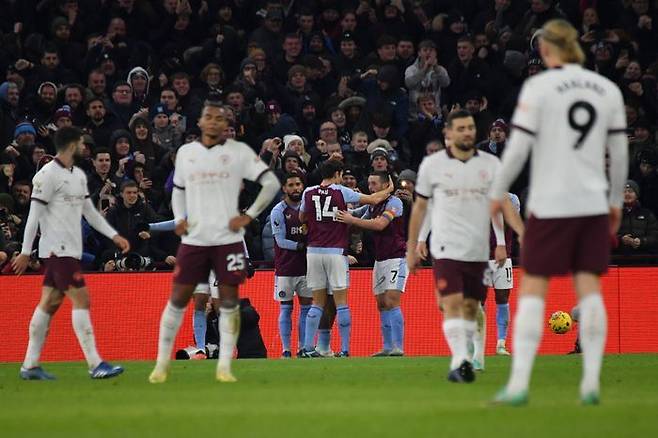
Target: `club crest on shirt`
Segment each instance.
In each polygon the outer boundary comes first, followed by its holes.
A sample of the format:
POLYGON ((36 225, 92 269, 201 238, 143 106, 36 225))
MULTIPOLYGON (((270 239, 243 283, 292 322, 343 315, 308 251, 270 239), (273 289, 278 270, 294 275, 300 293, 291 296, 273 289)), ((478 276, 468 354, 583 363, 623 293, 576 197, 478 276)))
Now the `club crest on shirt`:
POLYGON ((231 159, 232 158, 228 155, 221 155, 219 158, 220 161, 222 165, 227 165, 230 163, 231 159))
POLYGON ((482 181, 487 181, 489 178, 489 172, 483 169, 479 171, 479 176, 482 181))

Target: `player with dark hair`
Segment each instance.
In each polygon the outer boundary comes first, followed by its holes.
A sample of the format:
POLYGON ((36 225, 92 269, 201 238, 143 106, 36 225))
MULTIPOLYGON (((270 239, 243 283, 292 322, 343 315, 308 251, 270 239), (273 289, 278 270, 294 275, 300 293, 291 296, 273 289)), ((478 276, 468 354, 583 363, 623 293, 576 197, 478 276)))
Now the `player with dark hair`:
POLYGON ((348 237, 348 224, 338 222, 336 215, 339 210, 346 211, 348 203, 354 203, 375 205, 384 201, 393 190, 392 182, 386 189, 371 195, 361 194, 341 185, 343 169, 342 162, 330 159, 320 164, 319 171, 322 181, 320 185, 309 187, 303 192, 300 210, 300 221, 308 225, 307 250, 307 285, 313 292, 313 304, 308 313, 307 317, 303 357, 321 357, 315 349, 314 341, 327 299, 328 290, 332 291, 336 307, 337 317, 341 339, 341 350, 338 354, 339 358, 349 356, 351 325, 351 316, 347 301, 347 291, 349 284, 349 272, 347 254, 349 244, 348 237))
POLYGON ((292 358, 291 345, 293 298, 297 294, 300 307, 298 325, 298 355, 301 355, 306 325, 306 317, 312 303, 312 291, 307 287, 306 274, 306 226, 299 221, 299 208, 304 187, 304 181, 302 175, 298 173, 289 173, 284 177, 282 189, 284 196, 283 200, 273 208, 270 218, 275 250, 274 262, 275 274, 274 299, 280 303, 280 310, 278 319, 279 331, 282 344, 282 358, 292 358))
MULTIPOLYGON (((375 260, 372 279, 372 286, 380 315, 383 344, 382 350, 374 354, 375 357, 404 355, 404 320, 400 305, 401 295, 404 291, 407 279, 407 268, 405 258, 405 252, 406 248, 404 234, 403 205, 401 200, 395 196, 391 195, 381 203, 373 206, 365 206, 351 213, 340 211, 336 213, 338 221, 372 231, 372 236, 374 243, 375 260)), ((388 172, 373 171, 368 178, 368 187, 371 193, 382 191, 388 188, 389 180, 388 172)))
POLYGON ((628 143, 626 135, 626 116, 623 97, 617 85, 603 76, 582 68, 585 56, 580 46, 578 31, 566 20, 547 21, 539 33, 539 51, 547 70, 526 81, 521 91, 512 121, 512 133, 503 156, 503 163, 492 189, 491 214, 498 214, 507 190, 521 170, 531 152, 531 175, 527 205, 528 220, 521 255, 524 270, 514 327, 514 352, 510 377, 506 386, 496 397, 495 401, 503 404, 518 405, 527 403, 531 372, 544 325, 544 300, 551 277, 572 274, 580 311, 579 331, 583 358, 583 373, 580 385, 580 397, 583 404, 590 405, 599 403, 600 375, 607 330, 607 316, 601 293, 600 276, 608 270, 611 241, 620 226, 624 186, 628 169, 628 143), (606 153, 610 163, 606 167, 606 153))
POLYGON ((219 286, 220 300, 220 316, 219 320, 220 348, 216 377, 219 382, 236 382, 231 370, 231 361, 239 333, 240 320, 239 315, 238 287, 245 279, 247 265, 243 242, 243 229, 267 207, 281 186, 276 177, 248 145, 226 138, 224 134, 228 125, 227 111, 218 102, 206 101, 198 124, 202 133, 200 140, 185 144, 178 150, 173 181, 172 206, 177 234, 183 237, 176 257, 177 265, 173 275, 173 290, 161 317, 157 363, 149 378, 150 383, 166 382, 174 339, 180 327, 186 307, 197 285, 207 281, 210 270, 214 269, 219 286), (254 202, 244 214, 239 214, 238 201, 243 179, 259 182, 263 187, 254 202))
POLYGON ((41 299, 30 321, 27 352, 20 373, 21 378, 27 380, 53 380, 54 376, 44 371, 39 365, 39 359, 48 331, 51 319, 61 305, 65 296, 73 302, 72 321, 74 331, 89 367, 89 373, 92 379, 110 378, 122 374, 123 368, 103 361, 98 353, 89 313, 89 294, 81 273, 82 241, 81 219, 83 215, 91 226, 110 239, 126 254, 129 250, 130 244, 115 231, 95 208, 89 197, 86 174, 74 164, 75 158, 81 155, 84 147, 80 130, 73 127, 66 127, 58 130, 53 138, 57 152, 54 159, 39 170, 33 180, 32 201, 24 235, 22 250, 13 263, 14 271, 19 275, 25 272, 29 262, 33 244, 38 228, 40 232, 39 254, 45 261, 45 271, 41 299))

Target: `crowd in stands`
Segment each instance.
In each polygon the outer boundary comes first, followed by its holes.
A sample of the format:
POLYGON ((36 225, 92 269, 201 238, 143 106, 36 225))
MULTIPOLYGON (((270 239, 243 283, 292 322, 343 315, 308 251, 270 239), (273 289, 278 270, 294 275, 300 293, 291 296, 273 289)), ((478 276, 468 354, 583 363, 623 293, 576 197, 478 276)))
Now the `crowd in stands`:
MULTIPOLYGON (((589 68, 616 82, 624 94, 630 144, 630 165, 623 220, 616 251, 626 255, 658 253, 658 151, 657 142, 658 0, 206 0, 0 0, 0 261, 2 273, 10 273, 10 259, 19 251, 23 228, 29 211, 32 177, 54 154, 52 136, 58 128, 74 125, 84 130, 85 153, 77 164, 87 172, 91 198, 113 226, 130 241, 134 252, 141 257, 128 263, 148 269, 172 269, 178 241, 173 233, 151 231, 149 224, 172 219, 170 200, 177 147, 200 137, 196 123, 205 99, 220 100, 230 109, 229 136, 248 143, 279 176, 292 171, 303 172, 309 185, 318 183, 317 164, 332 157, 345 163, 344 185, 364 191, 370 170, 389 170, 398 185, 396 193, 408 208, 412 203, 416 169, 424 156, 442 149, 444 120, 451 109, 466 108, 475 116, 479 148, 498 156, 503 153, 519 91, 525 79, 545 69, 536 49, 535 31, 551 18, 566 18, 579 29, 589 68)), ((126 267, 109 242, 84 223, 85 265, 88 270, 112 271, 126 267)), ((251 224, 245 237, 252 260, 272 260, 272 240, 267 211, 251 224)), ((354 230, 349 251, 362 266, 371 263, 368 235, 354 230)), ((527 167, 511 189, 524 201, 528 178, 527 167)), ((256 184, 245 182, 241 205, 247 207, 259 190, 256 184)), ((35 256, 30 269, 37 272, 41 265, 35 256)))

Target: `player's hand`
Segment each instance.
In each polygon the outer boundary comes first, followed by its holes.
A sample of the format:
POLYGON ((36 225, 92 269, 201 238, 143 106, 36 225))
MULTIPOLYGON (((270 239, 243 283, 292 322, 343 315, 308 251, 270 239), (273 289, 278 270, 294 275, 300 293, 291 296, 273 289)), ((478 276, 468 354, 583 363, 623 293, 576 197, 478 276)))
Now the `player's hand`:
POLYGON ((622 212, 621 208, 614 207, 610 207, 609 213, 609 217, 610 235, 615 236, 621 224, 622 212))
POLYGON ((348 263, 350 266, 358 263, 358 260, 353 256, 349 255, 347 256, 348 260, 348 263))
POLYGON ((410 274, 415 274, 416 270, 419 260, 419 258, 416 252, 416 247, 417 243, 407 242, 407 252, 406 259, 408 270, 410 274))
POLYGON ((242 228, 248 225, 252 220, 251 216, 244 214, 231 218, 228 225, 230 230, 233 232, 238 232, 242 228))
POLYGON ((428 254, 428 250, 427 243, 425 242, 421 242, 419 241, 416 246, 416 257, 423 261, 427 260, 428 254))
POLYGON ((118 234, 112 238, 113 243, 121 250, 121 251, 124 255, 130 251, 130 244, 128 240, 118 234))
POLYGON ((12 267, 16 275, 20 275, 24 273, 29 265, 30 255, 20 254, 16 256, 12 262, 12 267))
POLYGON ((503 200, 491 200, 490 205, 490 211, 491 217, 493 222, 496 227, 503 228, 503 224, 500 222, 499 215, 503 213, 503 200))
POLYGON ((188 227, 188 223, 187 220, 183 219, 176 224, 175 229, 175 234, 179 236, 183 236, 183 235, 187 234, 188 227))
POLYGON ((348 224, 352 224, 356 221, 353 220, 355 219, 349 212, 345 211, 340 211, 340 210, 335 212, 336 221, 348 224))
POLYGON ((388 181, 388 186, 384 189, 388 194, 393 193, 395 189, 395 185, 394 185, 391 177, 389 174, 388 181))
POLYGON ((497 245, 494 251, 494 258, 499 268, 502 268, 507 258, 507 249, 505 245, 497 245))

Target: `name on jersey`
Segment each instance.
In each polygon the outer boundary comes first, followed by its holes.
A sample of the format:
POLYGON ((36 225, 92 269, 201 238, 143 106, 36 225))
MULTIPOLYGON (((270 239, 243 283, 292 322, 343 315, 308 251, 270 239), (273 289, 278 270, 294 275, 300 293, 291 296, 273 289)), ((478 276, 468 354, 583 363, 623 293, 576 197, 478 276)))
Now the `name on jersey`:
POLYGON ((467 198, 470 197, 475 197, 479 195, 482 196, 487 196, 489 192, 489 187, 482 187, 480 188, 468 188, 448 189, 444 189, 443 192, 445 196, 450 198, 455 197, 463 197, 467 198))
POLYGON ((318 190, 318 194, 323 195, 329 195, 329 190, 325 189, 323 189, 319 188, 318 190))
POLYGON ((565 81, 558 85, 556 89, 559 93, 563 93, 575 89, 588 89, 593 91, 600 95, 605 95, 606 93, 604 88, 597 84, 586 80, 573 79, 571 80, 565 81))

